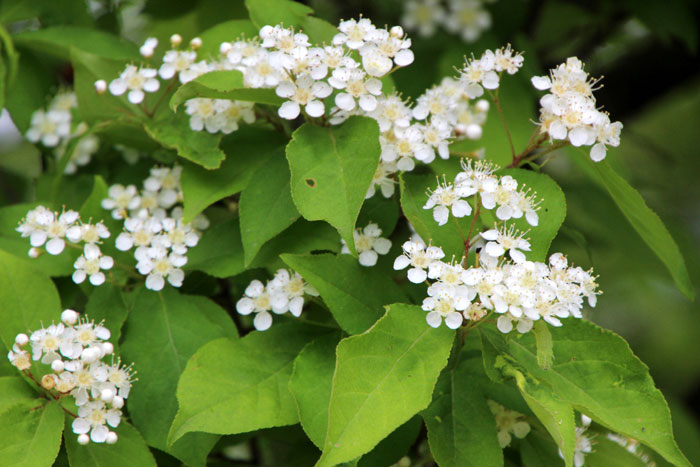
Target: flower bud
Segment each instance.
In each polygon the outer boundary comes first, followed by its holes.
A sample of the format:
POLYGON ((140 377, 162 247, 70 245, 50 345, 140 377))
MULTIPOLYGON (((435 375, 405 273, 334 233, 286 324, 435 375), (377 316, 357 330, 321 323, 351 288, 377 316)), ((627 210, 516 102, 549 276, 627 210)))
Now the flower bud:
POLYGON ((101 391, 101 396, 100 396, 103 401, 108 403, 112 401, 114 399, 115 395, 114 391, 108 388, 101 391))
POLYGON ((479 139, 482 135, 482 129, 480 125, 476 124, 469 124, 466 128, 466 134, 469 139, 479 139))
POLYGON ((190 45, 192 49, 196 50, 202 46, 202 42, 201 38, 197 37, 195 37, 190 41, 190 45))
POLYGON ((102 350, 104 354, 105 355, 109 355, 113 353, 114 349, 114 348, 113 344, 109 342, 104 342, 106 343, 101 344, 102 350))
POLYGON ((15 343, 21 347, 22 346, 23 346, 27 343, 29 339, 27 335, 23 333, 21 333, 17 335, 15 339, 15 343))
POLYGON ((60 359, 56 359, 58 360, 54 360, 51 364, 52 371, 56 373, 60 373, 64 370, 65 366, 63 361, 60 359))
POLYGON ((71 309, 67 309, 62 312, 61 317, 61 321, 68 325, 73 325, 78 321, 79 315, 77 312, 71 309))
POLYGON ((55 385, 55 381, 52 375, 47 374, 42 377, 41 382, 42 387, 48 390, 52 389, 55 385))
POLYGON ((114 444, 117 442, 118 438, 117 434, 114 432, 109 432, 107 435, 105 442, 108 444, 114 444))
POLYGON ((105 80, 99 80, 94 83, 94 84, 97 94, 103 94, 107 89, 107 84, 105 80))
POLYGON ((88 435, 86 434, 80 434, 77 439, 78 443, 81 445, 87 445, 90 441, 90 439, 88 435))
POLYGON ((171 46, 174 48, 178 47, 182 42, 182 37, 178 34, 173 34, 172 36, 171 34, 170 40, 171 46))
POLYGON ((398 26, 393 26, 390 30, 390 35, 394 37, 398 37, 399 38, 404 36, 404 31, 402 27, 397 25, 398 26))
POLYGON ((33 259, 35 259, 39 257, 41 253, 41 252, 38 248, 34 247, 31 247, 28 252, 28 256, 33 259))
POLYGON ((99 358, 99 351, 96 347, 91 347, 84 350, 83 351, 80 358, 86 363, 91 363, 95 361, 99 358))
POLYGON ((221 54, 227 54, 232 48, 233 47, 231 43, 229 42, 223 42, 222 44, 221 42, 220 48, 219 50, 221 54))
POLYGON ((124 405, 124 401, 123 397, 119 396, 114 396, 112 400, 112 406, 117 409, 121 409, 124 405))
POLYGON ((476 104, 476 109, 480 112, 486 112, 490 109, 490 105, 488 101, 484 99, 480 99, 476 104))

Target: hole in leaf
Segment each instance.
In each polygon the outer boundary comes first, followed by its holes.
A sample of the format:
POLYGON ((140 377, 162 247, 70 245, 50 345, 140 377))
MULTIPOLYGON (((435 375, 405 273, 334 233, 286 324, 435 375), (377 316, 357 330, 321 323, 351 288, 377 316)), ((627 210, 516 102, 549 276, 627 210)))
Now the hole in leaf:
POLYGON ((316 186, 316 182, 314 179, 310 178, 308 179, 306 179, 305 182, 310 188, 315 188, 316 186))

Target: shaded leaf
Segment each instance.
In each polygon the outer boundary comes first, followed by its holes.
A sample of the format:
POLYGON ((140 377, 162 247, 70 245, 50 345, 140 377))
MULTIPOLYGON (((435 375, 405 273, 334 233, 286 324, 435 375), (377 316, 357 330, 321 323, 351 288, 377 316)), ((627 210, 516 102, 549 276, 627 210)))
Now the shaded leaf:
POLYGON ((36 467, 51 466, 57 456, 61 443, 61 436, 63 429, 63 412, 58 402, 53 401, 49 402, 39 399, 34 399, 21 402, 0 413, 0 464, 4 467, 22 467, 29 466, 36 467))

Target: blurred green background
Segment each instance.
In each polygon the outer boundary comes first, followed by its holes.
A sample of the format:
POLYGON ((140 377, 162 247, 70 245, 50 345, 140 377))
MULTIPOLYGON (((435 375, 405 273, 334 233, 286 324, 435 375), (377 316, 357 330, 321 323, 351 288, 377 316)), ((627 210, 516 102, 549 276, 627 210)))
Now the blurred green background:
MULTIPOLYGON (((525 53, 526 65, 517 76, 504 79, 503 104, 517 141, 528 138, 534 127, 538 94, 528 83, 529 76, 543 72, 574 54, 583 60, 592 76, 604 76, 604 87, 596 93, 598 103, 624 124, 621 147, 608 151, 608 160, 640 193, 667 226, 684 255, 697 295, 700 278, 700 152, 697 145, 700 132, 700 62, 698 58, 700 2, 691 0, 635 1, 498 0, 485 6, 492 16, 493 27, 474 43, 465 43, 457 36, 441 31, 429 39, 410 32, 417 62, 395 74, 396 86, 406 96, 415 97, 444 76, 451 76, 465 56, 509 43, 525 53)), ((678 440, 692 463, 700 466, 700 433, 697 422, 700 412, 700 310, 697 302, 687 301, 675 287, 666 269, 637 235, 604 190, 595 184, 564 152, 543 169, 564 187, 569 213, 552 249, 565 252, 578 265, 595 268, 603 294, 588 318, 623 335, 647 366, 672 407, 678 440)), ((141 2, 88 2, 98 14, 90 15, 81 0, 29 1, 0 1, 0 20, 9 31, 41 25, 68 24, 106 28, 138 42, 153 34, 163 39, 178 31, 186 40, 216 23, 246 15, 242 1, 201 0, 175 3, 168 0, 141 2)), ((17 139, 6 122, 0 126, 0 206, 31 199, 34 187, 31 181, 42 169, 42 159, 34 147, 17 139)), ((305 2, 331 23, 362 14, 379 24, 397 24, 406 3, 396 0, 312 0, 305 2)), ((41 60, 42 76, 30 76, 36 89, 46 91, 46 96, 36 96, 40 104, 63 83, 71 83, 71 71, 65 64, 19 48, 21 62, 41 60)), ((486 139, 480 143, 488 148, 486 155, 497 159, 505 141, 486 139)))

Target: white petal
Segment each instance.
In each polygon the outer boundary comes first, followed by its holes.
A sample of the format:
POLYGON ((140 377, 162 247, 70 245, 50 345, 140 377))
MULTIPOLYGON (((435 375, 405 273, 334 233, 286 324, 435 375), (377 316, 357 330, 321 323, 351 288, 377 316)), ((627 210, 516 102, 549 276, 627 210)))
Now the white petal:
POLYGON ((236 304, 236 309, 239 314, 243 315, 247 315, 254 311, 255 307, 253 300, 247 297, 243 297, 236 304))
POLYGON ((453 312, 448 314, 445 318, 445 323, 449 329, 456 329, 460 327, 463 321, 463 317, 461 313, 453 312))
POLYGON ((495 89, 499 87, 499 78, 497 72, 491 71, 486 74, 482 80, 482 84, 484 88, 491 90, 495 89))
POLYGON ((377 105, 377 101, 375 96, 369 95, 364 95, 359 97, 359 104, 362 109, 367 112, 370 112, 376 109, 377 105))
POLYGON ((43 231, 36 231, 31 233, 30 238, 30 244, 35 247, 38 247, 43 246, 47 239, 47 233, 43 231))
POLYGON ((506 315, 503 315, 498 318, 497 323, 497 327, 499 331, 505 334, 509 333, 513 328, 512 322, 510 318, 506 315))
POLYGON ((369 251, 365 251, 359 254, 359 263, 363 266, 370 267, 376 265, 378 257, 377 252, 371 250, 369 251))
POLYGON ((160 82, 156 79, 148 79, 144 84, 143 89, 147 92, 152 92, 150 93, 157 91, 160 87, 160 82))
POLYGON ((466 200, 458 200, 453 203, 452 208, 452 212, 455 217, 462 217, 470 215, 472 211, 472 208, 466 200))
POLYGON ((578 147, 586 143, 588 139, 589 135, 589 130, 585 127, 577 127, 570 130, 568 136, 570 141, 573 146, 578 147))
POLYGON ((90 436, 91 440, 96 443, 100 443, 104 442, 107 438, 109 431, 107 427, 102 425, 92 429, 90 436))
POLYGON ((515 249, 510 249, 509 253, 511 257, 516 264, 520 264, 525 262, 526 261, 526 257, 524 253, 520 251, 515 249))
POLYGON ((92 285, 97 286, 102 285, 105 281, 105 277, 104 273, 100 272, 98 272, 94 274, 91 274, 89 280, 92 285))
POLYGON ((52 255, 57 255, 61 253, 64 249, 65 245, 65 241, 61 238, 53 238, 46 243, 46 251, 52 255))
POLYGON ((144 99, 145 95, 143 91, 142 90, 134 89, 129 92, 127 96, 129 102, 133 104, 137 104, 141 103, 144 99))
POLYGON ((536 89, 541 90, 546 90, 550 88, 551 86, 551 82, 548 76, 535 76, 531 78, 531 82, 536 89))
POLYGON ((164 280, 162 276, 155 274, 149 274, 145 282, 145 286, 149 289, 155 291, 159 291, 163 289, 164 285, 164 280))
POLYGON ((400 51, 395 55, 394 60, 395 64, 399 66, 406 66, 411 64, 414 60, 414 55, 412 51, 408 49, 405 49, 400 51))
POLYGON ((310 102, 305 106, 305 110, 308 115, 315 118, 320 117, 325 113, 325 106, 321 101, 315 100, 310 102))
POLYGON ((436 311, 432 311, 426 315, 426 320, 430 327, 436 328, 439 327, 442 322, 442 318, 440 314, 436 311))
POLYGON ((413 268, 408 271, 407 276, 409 280, 414 283, 421 283, 425 281, 427 277, 427 272, 422 269, 418 268, 413 268))
POLYGON ((290 120, 297 118, 300 112, 300 107, 298 103, 289 101, 283 103, 280 107, 278 111, 279 116, 285 119, 290 120))
POLYGON ((373 244, 373 248, 378 254, 384 255, 388 253, 391 247, 392 243, 389 239, 383 238, 376 238, 373 244))
POLYGON ((335 98, 335 102, 338 107, 343 110, 349 111, 354 109, 356 105, 354 98, 350 94, 346 93, 339 93, 335 98))
POLYGON ((72 281, 73 279, 74 283, 79 284, 83 282, 86 278, 86 276, 87 276, 85 271, 81 269, 79 269, 74 272, 72 276, 72 281))
POLYGON ((84 434, 89 432, 91 426, 89 422, 85 419, 81 418, 76 418, 72 423, 72 429, 75 434, 84 434))
POLYGON ((264 331, 270 328, 272 321, 272 316, 266 310, 257 314, 254 319, 254 327, 259 331, 264 331))
POLYGON ((119 96, 125 93, 127 89, 126 81, 120 79, 116 79, 111 81, 109 85, 109 89, 110 93, 116 96, 119 96))
POLYGON ((289 310, 292 315, 296 317, 300 316, 302 312, 304 301, 302 297, 296 297, 290 301, 289 304, 289 310))
POLYGON ((602 161, 606 156, 606 147, 602 143, 598 143, 593 145, 590 152, 590 156, 593 161, 598 162, 602 161))
POLYGON ((436 206, 433 211, 433 217, 436 222, 441 226, 447 223, 449 216, 449 209, 445 206, 436 206))
POLYGON ((410 259, 404 255, 401 255, 396 258, 393 265, 394 270, 401 270, 407 267, 410 263, 410 259))

